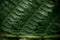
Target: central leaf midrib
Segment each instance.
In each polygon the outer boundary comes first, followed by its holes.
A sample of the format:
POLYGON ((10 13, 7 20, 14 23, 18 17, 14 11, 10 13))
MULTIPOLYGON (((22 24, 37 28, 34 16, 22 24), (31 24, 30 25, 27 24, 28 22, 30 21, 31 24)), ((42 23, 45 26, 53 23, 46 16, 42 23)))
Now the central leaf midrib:
POLYGON ((22 4, 23 0, 20 0, 22 1, 18 3, 18 5, 15 6, 13 10, 9 13, 9 15, 5 17, 6 18, 2 21, 1 25, 4 24, 4 23, 8 18, 10 15, 11 13, 12 15, 12 13, 19 5, 21 2, 22 4))
POLYGON ((44 32, 44 36, 45 34, 46 33, 47 33, 50 27, 52 27, 56 19, 56 16, 53 20, 52 18, 52 22, 50 22, 48 26, 44 32))
POLYGON ((32 15, 25 23, 19 33, 21 33, 26 26, 27 24, 31 19, 38 11, 44 4, 44 3, 48 1, 46 0, 38 7, 38 8, 32 15))

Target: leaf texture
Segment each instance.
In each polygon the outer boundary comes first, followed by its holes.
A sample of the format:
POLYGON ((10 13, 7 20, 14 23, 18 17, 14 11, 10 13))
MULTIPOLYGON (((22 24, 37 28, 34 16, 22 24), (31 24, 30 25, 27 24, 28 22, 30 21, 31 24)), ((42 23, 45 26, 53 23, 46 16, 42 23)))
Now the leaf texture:
POLYGON ((54 13, 53 9, 55 6, 55 2, 54 2, 50 0, 5 0, 1 2, 0 11, 0 29, 1 33, 11 34, 22 35, 47 35, 56 34, 58 31, 60 27, 59 26, 60 24, 58 22, 60 22, 60 21, 57 22, 58 16, 54 16, 53 13, 54 13))

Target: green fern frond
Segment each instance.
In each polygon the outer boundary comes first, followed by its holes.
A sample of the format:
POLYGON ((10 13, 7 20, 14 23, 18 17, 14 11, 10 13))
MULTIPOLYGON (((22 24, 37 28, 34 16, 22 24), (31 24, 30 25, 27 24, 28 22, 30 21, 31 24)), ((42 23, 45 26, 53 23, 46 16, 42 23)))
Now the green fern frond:
POLYGON ((59 28, 60 24, 59 23, 60 21, 56 20, 59 19, 58 16, 55 15, 54 17, 54 13, 57 13, 53 11, 56 9, 54 9, 55 7, 56 2, 55 2, 51 0, 3 0, 5 1, 1 1, 0 12, 0 34, 4 33, 5 34, 9 34, 22 35, 36 35, 40 36, 44 35, 42 36, 46 35, 50 35, 57 34, 58 31, 59 33, 60 26, 59 28))

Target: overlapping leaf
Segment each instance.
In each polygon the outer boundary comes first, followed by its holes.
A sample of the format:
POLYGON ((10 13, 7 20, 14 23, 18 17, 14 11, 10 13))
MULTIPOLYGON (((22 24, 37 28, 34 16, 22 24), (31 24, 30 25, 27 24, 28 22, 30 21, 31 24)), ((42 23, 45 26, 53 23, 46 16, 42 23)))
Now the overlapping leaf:
POLYGON ((16 34, 25 35, 44 35, 53 34, 57 34, 55 33, 59 31, 57 30, 59 27, 58 25, 58 28, 56 24, 59 22, 56 22, 56 19, 58 19, 57 16, 55 18, 52 14, 55 12, 52 11, 55 4, 53 1, 49 0, 5 0, 7 1, 2 1, 0 8, 0 27, 1 33, 15 34, 18 35, 16 34), (51 14, 52 16, 49 15, 51 14))

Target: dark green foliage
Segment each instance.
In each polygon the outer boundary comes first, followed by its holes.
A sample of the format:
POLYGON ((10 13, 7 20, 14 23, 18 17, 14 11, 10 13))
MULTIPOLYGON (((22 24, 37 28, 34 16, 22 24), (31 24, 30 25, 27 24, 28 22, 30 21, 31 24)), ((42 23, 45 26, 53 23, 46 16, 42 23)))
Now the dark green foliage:
MULTIPOLYGON (((9 34, 22 35, 37 35, 39 36, 44 35, 42 36, 47 35, 53 35, 60 34, 60 0, 0 0, 0 34, 9 34)), ((15 39, 15 38, 11 38, 13 39, 11 40, 15 39)), ((18 39, 20 38, 16 38, 16 39, 17 40, 18 39)), ((43 39, 45 38, 41 39, 41 40, 45 40, 43 39)))

